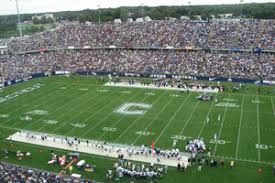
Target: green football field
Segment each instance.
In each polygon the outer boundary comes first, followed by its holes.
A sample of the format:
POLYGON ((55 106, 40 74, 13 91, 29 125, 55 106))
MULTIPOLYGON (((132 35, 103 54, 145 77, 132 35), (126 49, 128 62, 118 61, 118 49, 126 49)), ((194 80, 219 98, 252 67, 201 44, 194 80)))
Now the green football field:
MULTIPOLYGON (((152 140, 156 141, 154 146, 166 149, 171 149, 173 139, 177 139, 177 147, 183 151, 186 143, 189 139, 202 138, 207 146, 211 148, 211 155, 217 159, 234 160, 242 164, 242 168, 256 166, 272 167, 275 162, 275 102, 274 87, 258 87, 254 85, 246 85, 241 91, 213 94, 217 100, 202 102, 195 98, 200 93, 147 89, 138 89, 104 86, 104 82, 95 77, 78 77, 74 79, 65 77, 49 77, 17 84, 4 89, 0 92, 1 97, 35 86, 39 83, 39 87, 32 91, 24 93, 18 93, 16 97, 7 100, 0 103, 0 129, 8 135, 18 129, 42 132, 54 134, 126 144, 140 145, 145 144, 150 145, 152 140), (123 106, 131 104, 127 111, 142 111, 142 114, 129 114, 122 110, 123 106), (144 109, 133 104, 148 105, 144 109), (213 139, 215 133, 218 140, 213 139), (217 119, 220 114, 220 120, 217 119)), ((263 182, 272 182, 274 178, 271 171, 265 177, 263 182)), ((229 84, 225 87, 230 90, 234 84, 229 84)), ((250 174, 244 171, 244 176, 249 176, 250 174)), ((251 175, 257 173, 251 170, 251 175)), ((205 182, 214 182, 210 179, 205 182)), ((193 171, 192 175, 197 176, 193 171)))

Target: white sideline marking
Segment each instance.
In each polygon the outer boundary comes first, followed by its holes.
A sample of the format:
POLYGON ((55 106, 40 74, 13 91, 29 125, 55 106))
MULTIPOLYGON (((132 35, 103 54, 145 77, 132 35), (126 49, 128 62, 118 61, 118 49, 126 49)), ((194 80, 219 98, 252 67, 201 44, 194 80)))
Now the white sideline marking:
MULTIPOLYGON (((258 144, 262 144, 260 142, 260 127, 259 112, 259 104, 258 102, 256 106, 257 108, 257 125, 258 139, 258 144)), ((258 161, 260 161, 261 157, 261 152, 259 147, 258 149, 258 161)), ((259 100, 258 97, 257 95, 257 100, 259 100)))
POLYGON ((235 158, 238 158, 239 142, 240 140, 240 135, 242 122, 243 112, 244 97, 244 95, 243 95, 241 107, 241 113, 239 123, 239 128, 238 132, 237 145, 235 154, 235 158))
MULTIPOLYGON (((47 140, 41 140, 41 133, 30 133, 34 138, 32 139, 26 138, 27 132, 17 132, 6 139, 9 140, 26 143, 31 144, 48 147, 59 149, 62 149, 70 151, 75 151, 83 153, 91 154, 108 157, 114 158, 118 158, 118 152, 120 149, 120 153, 124 154, 124 158, 128 160, 149 163, 151 163, 176 167, 178 163, 184 163, 186 166, 188 162, 188 157, 186 153, 181 153, 182 157, 179 161, 175 158, 167 158, 162 156, 148 155, 138 155, 134 154, 129 157, 127 150, 128 145, 118 144, 105 144, 101 141, 95 141, 87 139, 78 139, 82 142, 79 144, 74 142, 75 145, 69 146, 65 140, 65 136, 61 136, 49 134, 48 133, 47 140), (89 140, 89 144, 87 146, 86 140, 89 140), (103 149, 97 147, 102 145, 103 149), (161 161, 156 161, 158 157, 161 161)), ((66 137, 69 139, 75 139, 72 137, 66 137)))
POLYGON ((273 100, 272 96, 270 99, 271 99, 271 102, 273 110, 273 115, 275 119, 275 110, 273 100))
POLYGON ((221 156, 215 155, 217 156, 212 156, 210 157, 222 158, 232 160, 240 161, 252 163, 256 163, 269 165, 273 165, 273 163, 272 162, 268 163, 270 162, 256 161, 247 159, 233 158, 234 157, 221 156))

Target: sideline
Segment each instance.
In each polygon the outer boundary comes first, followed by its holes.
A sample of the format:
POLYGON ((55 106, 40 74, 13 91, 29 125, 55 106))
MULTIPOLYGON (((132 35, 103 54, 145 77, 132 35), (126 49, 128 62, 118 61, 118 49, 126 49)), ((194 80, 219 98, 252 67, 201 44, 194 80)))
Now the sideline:
POLYGON ((103 86, 121 87, 136 88, 150 89, 154 89, 169 90, 180 91, 201 92, 213 93, 217 93, 219 92, 217 88, 213 89, 210 89, 210 87, 206 89, 202 89, 188 88, 181 88, 168 86, 166 87, 159 87, 152 84, 147 85, 143 85, 139 83, 137 84, 130 84, 126 82, 116 83, 112 82, 108 82, 103 86))
MULTIPOLYGON (((42 141, 41 137, 41 133, 33 132, 22 131, 22 132, 19 131, 12 135, 6 139, 9 140, 31 144, 43 146, 72 151, 77 151, 83 153, 96 155, 114 158, 118 158, 118 154, 123 154, 125 159, 133 161, 163 165, 166 165, 172 167, 177 167, 178 162, 187 166, 188 162, 188 153, 181 153, 182 158, 178 160, 177 158, 167 158, 162 156, 158 156, 149 154, 145 155, 146 154, 135 154, 129 155, 128 150, 132 146, 120 144, 107 144, 101 141, 97 141, 89 140, 89 143, 86 143, 87 139, 79 139, 81 143, 74 143, 71 145, 68 144, 65 139, 71 139, 71 141, 74 141, 72 137, 68 137, 55 135, 51 135, 47 134, 47 139, 42 141)), ((134 147, 137 148, 139 147, 134 147)))

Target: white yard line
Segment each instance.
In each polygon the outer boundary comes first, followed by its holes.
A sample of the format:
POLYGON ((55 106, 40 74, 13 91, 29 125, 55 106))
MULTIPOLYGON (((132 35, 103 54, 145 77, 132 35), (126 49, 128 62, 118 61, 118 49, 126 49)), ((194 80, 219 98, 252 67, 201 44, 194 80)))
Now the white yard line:
POLYGON ((244 96, 244 94, 242 98, 241 111, 239 123, 239 127, 238 134, 237 143, 235 155, 235 158, 238 158, 239 145, 240 137, 241 128, 242 124, 243 112, 244 96))
MULTIPOLYGON (((98 121, 93 127, 94 128, 91 128, 81 135, 80 137, 82 137, 89 133, 101 124, 103 124, 100 122, 102 122, 106 119, 111 115, 114 113, 112 112, 109 113, 103 118, 99 120, 98 121)), ((104 105, 92 115, 85 119, 82 123, 83 123, 94 117, 94 116, 103 110, 104 108, 110 106, 108 105, 104 105)), ((111 104, 117 102, 117 100, 123 97, 123 95, 120 96, 122 97, 117 97, 117 99, 115 100, 111 100, 113 101, 108 104, 111 104)), ((138 96, 139 94, 139 92, 135 93, 137 94, 131 96, 128 100, 130 99, 130 100, 138 96)), ((67 134, 69 133, 64 133, 67 134)))
MULTIPOLYGON (((123 115, 123 117, 122 117, 110 126, 113 128, 114 127, 122 120, 126 117, 127 117, 127 115, 123 115)), ((102 133, 102 135, 97 138, 97 140, 101 139, 104 135, 108 133, 108 131, 104 131, 106 132, 102 133)), ((151 97, 149 95, 144 95, 146 96, 142 99, 143 103, 148 97, 151 97)))
POLYGON ((219 158, 231 160, 242 161, 244 162, 255 163, 269 165, 274 165, 274 163, 268 162, 258 161, 246 159, 237 158, 224 156, 220 156, 216 155, 217 156, 210 156, 214 158, 219 158))
MULTIPOLYGON (((49 101, 45 100, 45 98, 50 97, 48 96, 53 95, 51 94, 56 92, 49 92, 48 94, 44 95, 42 93, 42 97, 37 100, 35 100, 35 104, 36 103, 38 102, 40 107, 42 105, 43 105, 49 101), (41 101, 43 102, 40 102, 41 101)), ((10 110, 12 111, 7 114, 11 114, 16 112, 26 107, 23 105, 26 101, 25 100, 21 102, 18 102, 14 105, 12 106, 19 106, 21 107, 16 107, 16 109, 14 110, 10 110)), ((8 123, 13 119, 11 118, 9 119, 5 122, 2 124, 6 124, 8 123)), ((16 122, 11 125, 12 126, 13 126, 18 122, 16 122)))
POLYGON ((273 115, 275 119, 275 110, 274 106, 273 97, 272 96, 270 97, 273 110, 273 115))
MULTIPOLYGON (((220 129, 218 134, 218 138, 217 138, 219 141, 221 133, 223 128, 224 120, 225 122, 226 115, 228 108, 229 107, 225 107, 224 113, 222 117, 223 118, 222 121, 220 129)), ((213 155, 215 155, 217 149, 217 145, 219 144, 215 143, 215 145, 213 155)), ((230 94, 229 97, 230 99, 230 94)))
MULTIPOLYGON (((209 116, 215 103, 215 100, 213 100, 208 112, 206 116, 206 119, 204 120, 202 128, 201 128, 197 138, 199 139, 200 138, 205 126, 207 120, 207 116, 209 119, 209 116)), ((216 93, 215 97, 215 99, 217 95, 216 93)))
MULTIPOLYGON (((151 120, 142 131, 146 131, 150 126, 160 115, 163 111, 163 109, 164 111, 169 104, 170 104, 173 99, 172 96, 169 101, 169 102, 166 103, 154 118, 152 119, 151 120)), ((133 143, 133 144, 137 144, 136 143, 142 136, 140 133, 133 143)))
MULTIPOLYGON (((19 108, 23 108, 24 106, 20 104, 25 103, 26 103, 26 100, 29 100, 28 97, 24 96, 26 95, 22 95, 18 97, 24 97, 22 98, 25 99, 21 102, 16 102, 13 101, 19 98, 15 98, 10 101, 10 102, 14 102, 9 107, 5 108, 9 110, 7 111, 10 111, 10 108, 14 108, 16 106, 22 106, 19 108)), ((31 93, 25 93, 28 94, 35 97, 36 100, 36 98, 40 99, 37 101, 39 101, 52 94, 50 91, 52 90, 49 90, 48 92, 48 88, 46 88, 47 94, 45 95, 44 96, 42 92, 41 94, 39 93, 40 94, 36 93, 29 92, 31 93), (41 96, 42 94, 42 98, 41 96)), ((42 87, 44 87, 48 86, 46 85, 44 86, 42 87)), ((36 91, 40 91, 42 90, 38 90, 36 91)), ((11 113, 14 111, 9 112, 11 113)), ((20 100, 21 100, 20 98, 18 99, 20 100)))
POLYGON ((189 117, 186 122, 184 126, 181 130, 179 134, 180 135, 182 135, 183 132, 186 127, 189 123, 191 119, 193 116, 193 115, 197 108, 200 103, 200 101, 198 101, 192 111, 190 115, 189 116, 189 117))
MULTIPOLYGON (((52 111, 49 112, 54 112, 61 108, 65 105, 68 105, 66 104, 61 105, 63 106, 59 106, 60 101, 63 101, 64 100, 61 96, 60 100, 56 100, 55 102, 48 106, 46 106, 50 109, 55 107, 56 105, 60 107, 56 108, 52 111)), ((31 123, 27 125, 23 128, 22 129, 30 128, 31 127, 36 124, 43 119, 47 118, 48 117, 50 116, 46 115, 42 117, 32 123, 31 123)), ((73 99, 72 100, 76 99, 73 97, 79 93, 74 93, 74 94, 69 97, 73 99)), ((45 100, 47 101, 41 105, 43 105, 49 101, 45 100)), ((40 126, 43 127, 43 126, 44 125, 40 126)))
POLYGON ((163 129, 160 134, 155 140, 155 144, 156 144, 165 131, 172 122, 176 115, 177 115, 184 105, 187 99, 190 95, 189 96, 185 98, 185 99, 177 110, 174 114, 170 119, 166 125, 163 129))
MULTIPOLYGON (((119 135, 119 137, 113 142, 117 142, 123 135, 127 133, 130 128, 135 125, 138 120, 139 119, 143 116, 140 116, 135 120, 134 121, 131 125, 128 126, 126 130, 122 131, 124 132, 119 135)), ((166 92, 166 91, 161 94, 163 95, 161 95, 156 99, 158 100, 155 100, 152 104, 152 106, 162 98, 162 97, 166 92)))
MULTIPOLYGON (((64 112, 55 119, 56 120, 60 119, 63 116, 67 114, 67 112, 69 112, 73 111, 81 105, 83 103, 78 103, 80 104, 76 105, 72 108, 69 109, 71 110, 66 111, 66 113, 64 112)), ((55 112, 59 110, 64 108, 64 106, 66 106, 72 103, 68 102, 66 102, 66 103, 56 108, 56 109, 50 112, 55 112)), ((79 95, 78 97, 73 98, 73 101, 77 101, 75 100, 86 96, 91 93, 89 92, 87 92, 87 93, 83 95, 79 95)), ((42 126, 38 129, 36 130, 39 131, 48 126, 48 124, 42 126)), ((49 116, 45 116, 36 121, 36 123, 47 117, 49 116)), ((76 94, 78 94, 77 92, 76 94)))
MULTIPOLYGON (((68 123, 72 122, 72 120, 76 118, 81 114, 90 110, 91 108, 98 105, 100 103, 93 103, 93 105, 89 106, 86 110, 82 110, 81 112, 76 115, 71 119, 64 123, 60 126, 59 127, 54 129, 51 133, 52 133, 68 124, 68 123), (89 110, 87 110, 88 108, 89 110)), ((89 119, 93 117, 97 114, 104 108, 108 106, 109 105, 104 105, 94 113, 87 118, 83 121, 80 123, 82 124, 84 123, 89 119)), ((74 130, 75 129, 77 128, 72 126, 70 130, 64 133, 63 135, 65 135, 74 130)), ((84 102, 84 103, 88 103, 91 100, 99 96, 97 95, 93 95, 95 96, 89 99, 89 100, 84 102)), ((111 91, 108 96, 109 97, 110 97, 111 93, 111 91)), ((83 104, 82 102, 81 106, 83 104)), ((107 97, 107 96, 103 96, 106 97, 107 97)))
MULTIPOLYGON (((258 144, 260 144, 260 126, 259 111, 259 103, 257 103, 256 107, 257 105, 257 126, 258 140, 258 144)), ((261 157, 261 152, 259 147, 258 149, 258 161, 260 161, 261 157)), ((257 95, 257 100, 259 100, 258 96, 257 95)))

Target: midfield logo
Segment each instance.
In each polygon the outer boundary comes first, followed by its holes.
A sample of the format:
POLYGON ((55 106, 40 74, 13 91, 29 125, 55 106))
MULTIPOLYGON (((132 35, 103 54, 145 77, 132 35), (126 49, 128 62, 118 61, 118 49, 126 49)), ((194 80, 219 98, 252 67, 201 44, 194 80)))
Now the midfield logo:
POLYGON ((144 115, 146 111, 152 107, 152 105, 143 103, 125 103, 123 104, 113 111, 116 113, 127 115, 144 115))

